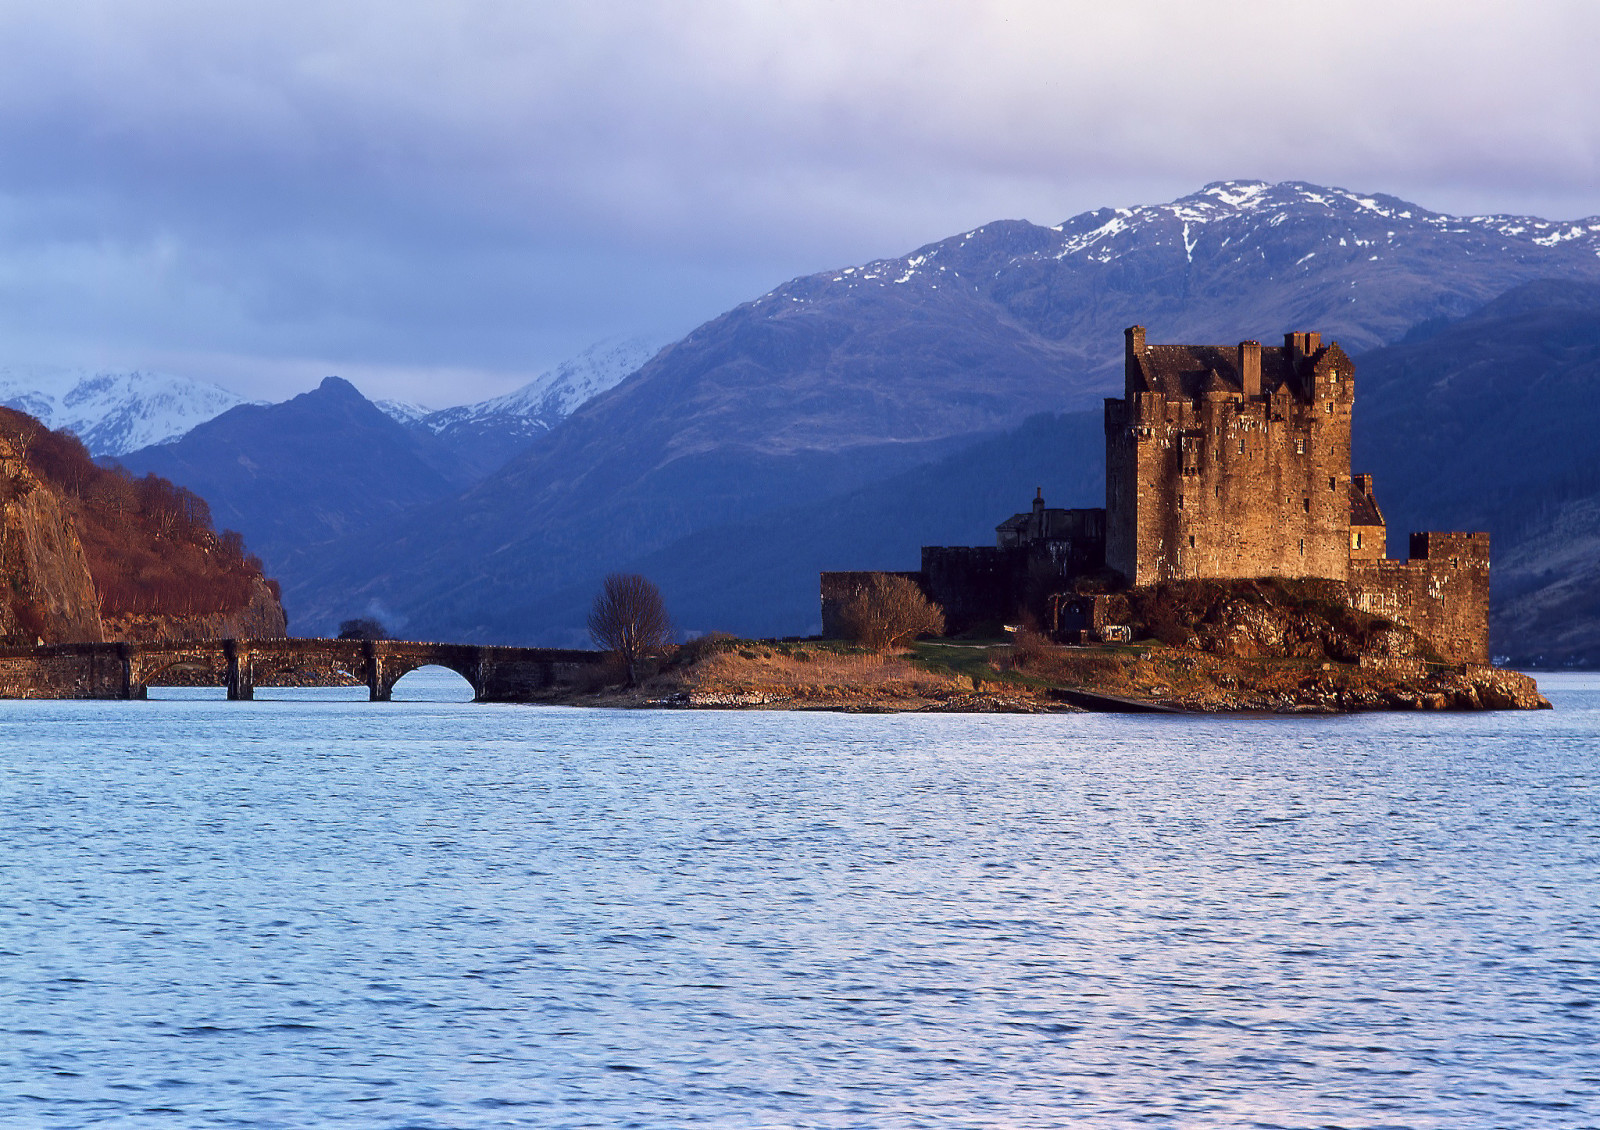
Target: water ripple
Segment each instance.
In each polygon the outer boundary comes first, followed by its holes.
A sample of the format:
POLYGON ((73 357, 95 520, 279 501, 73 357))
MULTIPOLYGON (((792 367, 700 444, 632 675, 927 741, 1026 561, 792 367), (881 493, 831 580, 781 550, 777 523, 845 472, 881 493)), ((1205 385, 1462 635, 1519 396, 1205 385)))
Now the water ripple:
POLYGON ((1600 1111, 1600 682, 1547 681, 1558 711, 1524 715, 1263 719, 644 714, 411 702, 379 707, 324 691, 241 704, 194 697, 156 703, 0 703, 0 895, 0 1125, 73 1127, 904 1126, 1595 1127, 1600 1111))

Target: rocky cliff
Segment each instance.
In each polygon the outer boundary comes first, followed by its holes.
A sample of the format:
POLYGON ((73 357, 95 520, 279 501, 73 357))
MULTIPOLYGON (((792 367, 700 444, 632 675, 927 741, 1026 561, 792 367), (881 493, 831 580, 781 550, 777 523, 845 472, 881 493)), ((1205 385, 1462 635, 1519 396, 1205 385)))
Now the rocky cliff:
POLYGON ((0 639, 15 644, 42 642, 91 642, 105 639, 96 591, 76 527, 61 498, 30 471, 14 440, 0 435, 0 573, 4 578, 4 599, 0 601, 0 639))
POLYGON ((96 467, 82 443, 68 433, 53 433, 24 413, 0 407, 0 609, 0 640, 13 644, 283 636, 287 627, 276 584, 263 575, 260 561, 248 554, 238 533, 213 531, 206 501, 154 475, 135 480, 124 471, 96 467))

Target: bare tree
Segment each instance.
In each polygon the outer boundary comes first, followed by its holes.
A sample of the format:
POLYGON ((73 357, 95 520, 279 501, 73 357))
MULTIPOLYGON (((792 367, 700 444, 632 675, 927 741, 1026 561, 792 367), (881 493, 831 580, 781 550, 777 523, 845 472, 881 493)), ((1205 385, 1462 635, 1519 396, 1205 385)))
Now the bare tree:
POLYGON ((610 574, 605 579, 588 618, 589 630, 597 645, 617 656, 626 668, 629 688, 637 685, 640 662, 650 652, 659 650, 671 642, 673 629, 659 590, 651 581, 637 574, 610 574))
POLYGON ((840 609, 839 618, 845 636, 875 651, 885 651, 906 645, 921 635, 940 635, 945 629, 944 616, 939 606, 930 601, 913 581, 903 576, 879 575, 864 584, 840 609))

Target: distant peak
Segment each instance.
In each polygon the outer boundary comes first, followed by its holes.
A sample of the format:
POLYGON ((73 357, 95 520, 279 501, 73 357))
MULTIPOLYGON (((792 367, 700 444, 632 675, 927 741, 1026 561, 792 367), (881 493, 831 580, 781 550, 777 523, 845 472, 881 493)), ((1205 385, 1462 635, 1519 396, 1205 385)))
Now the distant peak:
POLYGON ((338 402, 352 405, 357 404, 370 404, 367 398, 350 382, 338 376, 327 376, 312 393, 303 394, 313 396, 321 400, 338 402))

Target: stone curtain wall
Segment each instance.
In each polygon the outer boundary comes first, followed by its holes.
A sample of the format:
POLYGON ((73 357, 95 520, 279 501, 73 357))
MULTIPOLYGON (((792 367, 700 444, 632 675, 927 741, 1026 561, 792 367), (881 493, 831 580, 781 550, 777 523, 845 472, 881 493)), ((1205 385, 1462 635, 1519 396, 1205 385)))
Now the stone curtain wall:
POLYGON ((1411 534, 1411 561, 1352 561, 1350 568, 1351 603, 1358 608, 1408 626, 1430 641, 1443 659, 1451 662, 1485 664, 1489 662, 1488 619, 1490 567, 1489 535, 1485 533, 1432 532, 1411 534))

